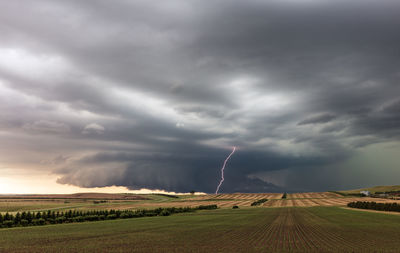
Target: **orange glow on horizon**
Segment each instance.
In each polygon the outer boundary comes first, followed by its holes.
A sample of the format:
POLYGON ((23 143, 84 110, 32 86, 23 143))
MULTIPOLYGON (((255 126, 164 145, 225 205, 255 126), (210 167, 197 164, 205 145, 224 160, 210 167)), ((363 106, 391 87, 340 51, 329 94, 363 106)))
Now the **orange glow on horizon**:
MULTIPOLYGON (((64 185, 56 183, 57 176, 53 175, 37 175, 39 174, 28 177, 6 175, 5 177, 0 177, 0 194, 69 194, 87 192, 110 193, 123 193, 146 194, 154 193, 177 194, 185 194, 183 193, 169 192, 161 190, 139 189, 141 190, 131 190, 126 187, 122 186, 110 186, 104 187, 86 188, 69 185, 64 185)), ((196 194, 202 194, 201 192, 196 194)))

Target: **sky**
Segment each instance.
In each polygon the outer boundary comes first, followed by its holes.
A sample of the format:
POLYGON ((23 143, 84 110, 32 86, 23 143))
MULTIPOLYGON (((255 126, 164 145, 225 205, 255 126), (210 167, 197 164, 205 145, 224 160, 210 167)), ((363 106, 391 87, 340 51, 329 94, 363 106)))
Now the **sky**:
POLYGON ((234 146, 238 148, 225 167, 225 180, 219 192, 292 192, 337 190, 379 185, 400 184, 400 32, 400 5, 399 1, 339 0, 215 0, 174 0, 160 1, 138 0, 92 1, 68 0, 16 0, 0 2, 0 193, 61 193, 85 191, 121 191, 214 192, 221 177, 220 168, 234 146))

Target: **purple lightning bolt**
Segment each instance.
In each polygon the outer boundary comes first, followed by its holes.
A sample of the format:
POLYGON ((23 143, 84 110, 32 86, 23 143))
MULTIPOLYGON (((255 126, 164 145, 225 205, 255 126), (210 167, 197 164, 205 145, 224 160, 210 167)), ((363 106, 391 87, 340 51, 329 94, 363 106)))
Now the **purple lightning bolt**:
POLYGON ((218 193, 220 187, 224 181, 224 170, 227 162, 234 153, 236 149, 236 147, 234 146, 232 151, 229 155, 225 160, 223 166, 221 170, 221 179, 218 186, 217 187, 215 194, 219 194, 218 193))

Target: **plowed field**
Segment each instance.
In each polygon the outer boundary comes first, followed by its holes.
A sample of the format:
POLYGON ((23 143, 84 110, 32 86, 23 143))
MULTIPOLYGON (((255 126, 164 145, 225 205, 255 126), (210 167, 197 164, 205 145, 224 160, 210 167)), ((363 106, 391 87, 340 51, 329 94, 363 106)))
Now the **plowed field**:
POLYGON ((289 199, 298 198, 333 198, 342 197, 342 195, 330 192, 311 192, 307 193, 299 193, 287 194, 287 198, 289 199))
POLYGON ((400 216, 387 214, 354 211, 335 207, 312 207, 306 208, 248 208, 235 210, 229 209, 223 209, 162 217, 155 217, 56 225, 33 227, 25 227, 6 229, 0 229, 0 252, 399 252, 400 244, 400 216))
POLYGON ((39 199, 24 199, 20 197, 12 199, 10 198, 0 199, 0 212, 3 212, 40 211, 52 210, 57 211, 63 211, 73 209, 84 210, 93 209, 91 210, 108 209, 134 209, 145 208, 168 207, 193 207, 201 205, 216 205, 222 208, 230 208, 236 205, 240 207, 250 207, 253 202, 262 199, 268 199, 268 201, 263 203, 257 207, 293 207, 332 206, 346 206, 348 202, 359 201, 392 202, 400 202, 400 200, 383 199, 379 198, 344 197, 334 193, 324 192, 318 193, 302 193, 288 194, 286 199, 282 199, 282 194, 278 193, 254 193, 214 194, 195 196, 181 195, 177 198, 173 198, 165 196, 154 195, 132 196, 132 199, 119 200, 106 198, 101 202, 95 199, 49 199, 42 197, 39 199))

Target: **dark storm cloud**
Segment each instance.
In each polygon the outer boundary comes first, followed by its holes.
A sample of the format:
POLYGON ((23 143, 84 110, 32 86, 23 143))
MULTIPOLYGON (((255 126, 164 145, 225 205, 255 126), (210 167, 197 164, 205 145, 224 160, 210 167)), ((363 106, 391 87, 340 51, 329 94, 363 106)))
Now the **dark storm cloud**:
MULTIPOLYGON (((240 147, 229 165, 223 191, 289 191, 291 186, 268 181, 268 172, 288 171, 287 179, 309 177, 312 170, 318 179, 318 168, 345 161, 358 153, 358 149, 372 144, 399 141, 399 127, 400 61, 399 6, 396 2, 350 1, 199 1, 164 1, 160 3, 149 1, 26 1, 5 1, 0 4, 1 32, 0 49, 0 129, 8 134, 0 135, 2 143, 10 143, 13 149, 0 149, 6 155, 12 156, 13 150, 36 150, 28 159, 50 161, 56 157, 69 157, 47 168, 60 176, 59 183, 90 187, 112 185, 180 191, 192 190, 212 192, 219 178, 219 168, 231 145, 240 147), (31 143, 36 137, 44 140, 35 145, 31 143)), ((296 189, 323 190, 323 184, 313 184, 305 180, 303 185, 296 184, 296 189)), ((338 181, 331 181, 330 186, 339 185, 338 181)))
MULTIPOLYGON (((60 183, 74 184, 85 187, 93 187, 104 186, 104 178, 109 178, 107 185, 126 185, 133 189, 148 187, 155 189, 168 189, 172 191, 187 191, 200 189, 212 193, 219 181, 222 161, 228 150, 224 152, 218 149, 192 146, 190 151, 183 153, 178 152, 183 148, 178 145, 174 145, 175 150, 171 150, 171 154, 162 153, 158 154, 117 152, 107 152, 85 157, 64 168, 57 170, 59 174, 64 175, 59 179, 60 183), (99 165, 101 169, 101 176, 97 176, 99 165), (116 173, 121 173, 120 177, 114 178, 116 173)), ((225 173, 226 182, 221 189, 232 191, 266 191, 282 191, 282 188, 270 183, 262 181, 256 178, 249 178, 248 175, 271 169, 278 170, 295 166, 302 167, 311 165, 315 166, 327 163, 329 158, 314 157, 302 158, 287 157, 273 152, 262 152, 255 150, 243 150, 230 160, 229 167, 225 173)))
POLYGON ((299 122, 297 125, 318 124, 321 123, 326 123, 331 121, 336 118, 336 116, 331 114, 320 114, 322 115, 317 115, 309 117, 299 122))

